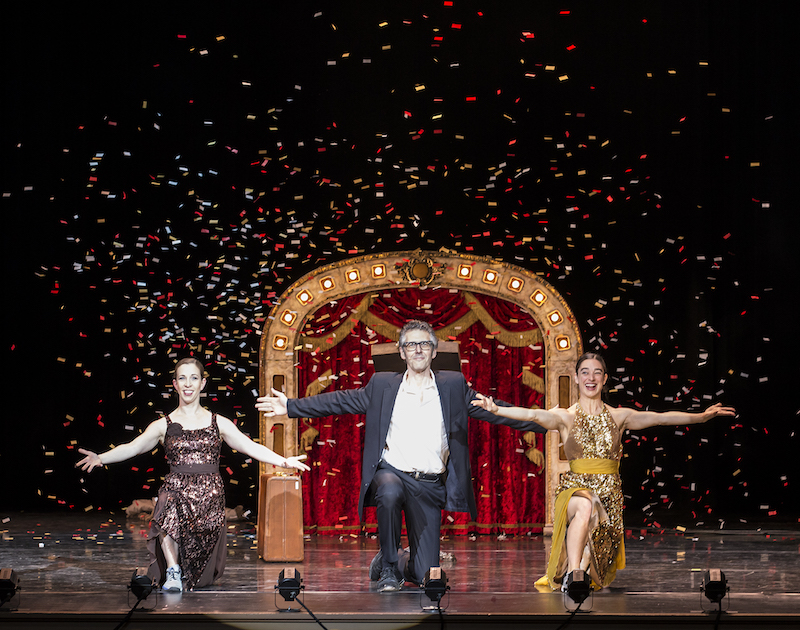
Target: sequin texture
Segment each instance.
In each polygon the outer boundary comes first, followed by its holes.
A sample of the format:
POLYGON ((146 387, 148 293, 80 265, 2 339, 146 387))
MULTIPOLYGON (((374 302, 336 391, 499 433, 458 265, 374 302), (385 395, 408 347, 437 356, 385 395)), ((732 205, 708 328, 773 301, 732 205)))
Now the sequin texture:
MULTIPOLYGON (((623 498, 619 474, 584 474, 569 472, 562 474, 557 493, 573 489, 586 489, 576 493, 587 495, 591 498, 600 520, 590 533, 591 564, 589 570, 595 583, 600 586, 607 586, 614 579, 617 568, 624 566, 623 537, 624 533, 623 516, 623 498), (614 560, 621 560, 622 566, 617 566, 614 560)), ((622 452, 619 430, 607 407, 598 415, 589 415, 577 404, 575 421, 563 448, 569 460, 590 459, 620 460, 622 452)), ((560 551, 562 556, 556 578, 562 576, 567 568, 565 543, 560 551)))
MULTIPOLYGON (((223 573, 225 558, 225 501, 223 480, 218 471, 221 441, 215 414, 210 426, 196 430, 184 430, 179 423, 175 423, 168 417, 164 448, 170 469, 159 492, 149 538, 155 543, 159 534, 164 532, 177 542, 180 554, 179 560, 186 588, 208 585, 223 573), (203 472, 189 472, 200 465, 203 472)), ((147 544, 155 555, 151 562, 151 568, 155 566, 160 550, 157 544, 147 544)), ((159 559, 159 578, 163 581, 163 559, 159 559)))

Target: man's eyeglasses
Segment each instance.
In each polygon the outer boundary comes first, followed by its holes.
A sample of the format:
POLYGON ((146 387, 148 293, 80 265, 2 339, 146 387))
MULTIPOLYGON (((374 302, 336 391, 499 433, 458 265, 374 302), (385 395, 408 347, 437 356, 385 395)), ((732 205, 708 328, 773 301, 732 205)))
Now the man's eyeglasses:
POLYGON ((418 342, 406 342, 401 345, 402 348, 407 351, 415 351, 419 349, 423 351, 430 351, 433 347, 433 343, 430 341, 422 341, 418 342))

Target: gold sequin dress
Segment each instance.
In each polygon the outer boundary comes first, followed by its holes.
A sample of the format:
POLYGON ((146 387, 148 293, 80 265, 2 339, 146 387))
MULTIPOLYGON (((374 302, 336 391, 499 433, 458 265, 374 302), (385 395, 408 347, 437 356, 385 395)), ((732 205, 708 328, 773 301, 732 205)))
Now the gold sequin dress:
POLYGON ((217 423, 216 414, 212 414, 211 426, 196 430, 184 430, 181 425, 168 417, 164 445, 166 456, 170 469, 160 489, 148 537, 147 545, 151 555, 149 574, 161 584, 165 578, 166 565, 159 540, 162 531, 175 540, 179 548, 179 562, 186 589, 209 585, 224 572, 226 553, 226 528, 224 486, 219 470, 219 459, 222 442, 217 423))
POLYGON ((564 445, 564 451, 570 462, 570 472, 563 474, 557 492, 553 538, 547 575, 536 584, 547 583, 554 589, 559 589, 568 567, 566 546, 567 504, 574 494, 592 499, 593 513, 597 515, 597 525, 591 530, 587 550, 590 562, 588 570, 596 589, 607 586, 615 579, 617 570, 625 567, 623 511, 623 498, 618 470, 622 451, 620 433, 607 407, 598 415, 589 415, 577 404, 575 421, 564 445))

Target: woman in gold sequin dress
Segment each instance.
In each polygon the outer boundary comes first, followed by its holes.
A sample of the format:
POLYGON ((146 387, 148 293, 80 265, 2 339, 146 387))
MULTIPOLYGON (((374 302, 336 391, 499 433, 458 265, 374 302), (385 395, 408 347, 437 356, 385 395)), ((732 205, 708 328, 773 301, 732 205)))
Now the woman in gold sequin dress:
POLYGON ((149 574, 167 591, 177 592, 210 584, 223 573, 226 555, 225 503, 223 482, 219 470, 219 457, 222 440, 237 451, 254 459, 281 467, 310 470, 301 460, 306 456, 284 458, 269 449, 250 440, 229 419, 211 412, 200 405, 200 395, 206 384, 203 365, 197 359, 187 358, 178 362, 173 374, 173 386, 178 396, 178 407, 168 415, 152 422, 145 431, 132 441, 100 454, 83 449, 78 449, 85 457, 75 464, 88 472, 103 465, 120 462, 150 451, 159 443, 163 444, 170 469, 159 492, 148 538, 148 548, 151 554, 149 574))
POLYGON ((595 590, 607 586, 615 579, 616 571, 625 567, 623 512, 623 499, 619 474, 619 463, 622 453, 621 436, 625 430, 640 430, 659 425, 686 425, 706 422, 718 415, 733 416, 735 409, 716 404, 701 413, 639 411, 626 408, 611 408, 602 401, 602 394, 608 375, 604 359, 595 353, 586 353, 578 359, 574 378, 579 390, 579 401, 567 409, 540 410, 517 407, 498 407, 491 398, 480 395, 473 403, 493 413, 514 419, 534 421, 549 430, 558 430, 570 467, 570 472, 563 474, 557 493, 551 552, 546 575, 535 585, 564 590, 568 575, 579 569, 589 574, 595 590))

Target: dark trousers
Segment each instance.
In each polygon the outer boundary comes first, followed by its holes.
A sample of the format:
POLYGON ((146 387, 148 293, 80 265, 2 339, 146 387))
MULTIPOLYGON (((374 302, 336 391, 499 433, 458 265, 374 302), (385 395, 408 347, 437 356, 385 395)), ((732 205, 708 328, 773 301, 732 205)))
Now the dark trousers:
POLYGON ((428 568, 439 566, 440 530, 442 512, 446 499, 446 491, 443 481, 420 481, 382 462, 373 479, 371 489, 376 503, 380 545, 383 553, 383 566, 394 566, 403 572, 404 579, 421 585, 428 568), (407 564, 404 568, 397 555, 400 546, 403 512, 405 517, 410 553, 407 564))

